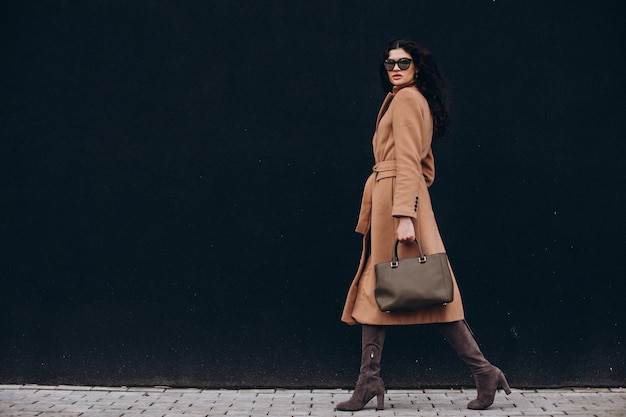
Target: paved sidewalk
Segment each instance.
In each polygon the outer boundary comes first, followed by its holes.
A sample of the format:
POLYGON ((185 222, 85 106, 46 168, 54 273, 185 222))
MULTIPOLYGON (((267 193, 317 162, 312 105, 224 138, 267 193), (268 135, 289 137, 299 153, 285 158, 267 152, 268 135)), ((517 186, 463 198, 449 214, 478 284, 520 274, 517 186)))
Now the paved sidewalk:
POLYGON ((507 397, 500 391, 493 406, 483 411, 466 410, 466 403, 475 397, 475 390, 449 390, 437 389, 415 390, 388 390, 385 396, 385 409, 380 411, 374 409, 375 401, 371 401, 365 409, 355 413, 334 411, 335 403, 349 399, 350 392, 345 390, 292 390, 288 389, 226 390, 178 389, 162 387, 147 388, 15 385, 0 385, 0 417, 131 417, 135 416, 156 417, 192 417, 209 416, 252 417, 266 416, 287 417, 293 416, 342 417, 351 416, 368 417, 449 416, 483 416, 504 417, 508 416, 541 417, 553 416, 602 417, 626 416, 626 388, 598 389, 516 390, 507 397))

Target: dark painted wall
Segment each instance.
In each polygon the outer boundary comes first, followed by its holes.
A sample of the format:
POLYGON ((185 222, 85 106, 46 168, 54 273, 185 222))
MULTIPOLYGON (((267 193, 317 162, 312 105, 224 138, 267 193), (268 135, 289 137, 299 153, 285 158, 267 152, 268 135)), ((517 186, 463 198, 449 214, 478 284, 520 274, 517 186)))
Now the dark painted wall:
MULTIPOLYGON (((360 239, 353 231, 363 183, 372 165, 370 143, 374 119, 383 96, 377 80, 377 54, 391 37, 413 36, 435 52, 455 96, 453 135, 435 146, 438 174, 432 193, 440 227, 463 292, 467 315, 486 354, 506 371, 513 386, 622 385, 626 382, 624 299, 624 150, 624 28, 617 2, 504 0, 365 2, 333 1, 239 2, 230 0, 189 2, 51 1, 32 4, 17 2, 1 11, 1 128, 0 383, 295 387, 349 387, 357 377, 360 329, 339 323, 344 296, 358 262, 360 239)), ((472 384, 467 371, 433 327, 391 328, 384 358, 384 374, 388 387, 458 386, 472 384)))

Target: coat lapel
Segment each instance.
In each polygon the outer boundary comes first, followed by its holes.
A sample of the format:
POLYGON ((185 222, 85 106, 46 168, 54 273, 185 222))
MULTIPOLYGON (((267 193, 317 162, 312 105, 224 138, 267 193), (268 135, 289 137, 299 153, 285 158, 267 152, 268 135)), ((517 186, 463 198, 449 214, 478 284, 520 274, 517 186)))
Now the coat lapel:
POLYGON ((393 98, 394 94, 390 93, 388 93, 384 100, 383 104, 382 104, 377 117, 376 125, 376 129, 377 129, 381 119, 386 112, 393 98))

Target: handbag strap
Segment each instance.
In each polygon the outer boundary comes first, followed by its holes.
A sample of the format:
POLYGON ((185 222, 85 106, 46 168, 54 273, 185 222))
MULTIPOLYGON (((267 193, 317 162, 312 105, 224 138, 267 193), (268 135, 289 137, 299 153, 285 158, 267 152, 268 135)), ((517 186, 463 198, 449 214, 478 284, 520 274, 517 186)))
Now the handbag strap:
MULTIPOLYGON (((399 241, 400 240, 396 239, 393 251, 392 258, 391 266, 392 268, 396 268, 398 266, 399 262, 397 252, 399 241)), ((415 241, 418 247, 419 253, 418 261, 421 263, 425 263, 427 260, 422 248, 421 244, 417 238, 415 238, 415 241)))

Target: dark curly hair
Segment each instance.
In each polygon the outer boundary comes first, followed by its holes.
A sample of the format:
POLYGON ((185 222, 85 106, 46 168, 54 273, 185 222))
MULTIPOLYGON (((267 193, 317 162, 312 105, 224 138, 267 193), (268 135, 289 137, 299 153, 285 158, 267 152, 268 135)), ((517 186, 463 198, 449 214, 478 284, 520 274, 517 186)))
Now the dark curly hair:
POLYGON ((416 86, 426 99, 429 105, 433 119, 433 136, 437 138, 445 136, 448 132, 450 123, 449 106, 449 93, 445 82, 439 71, 435 58, 429 50, 422 47, 412 40, 408 39, 398 39, 388 43, 381 58, 379 70, 380 74, 382 87, 386 93, 392 91, 393 85, 389 82, 388 74, 383 65, 383 61, 387 59, 391 50, 401 48, 411 55, 419 74, 416 80, 416 86))

